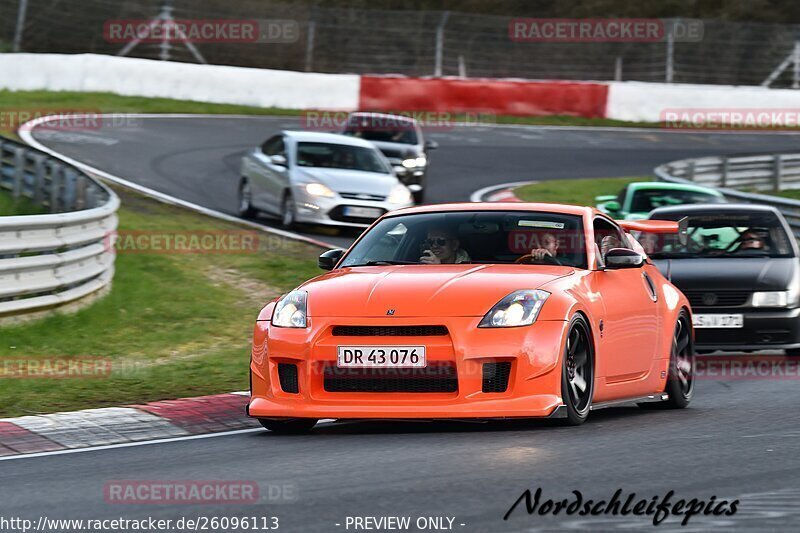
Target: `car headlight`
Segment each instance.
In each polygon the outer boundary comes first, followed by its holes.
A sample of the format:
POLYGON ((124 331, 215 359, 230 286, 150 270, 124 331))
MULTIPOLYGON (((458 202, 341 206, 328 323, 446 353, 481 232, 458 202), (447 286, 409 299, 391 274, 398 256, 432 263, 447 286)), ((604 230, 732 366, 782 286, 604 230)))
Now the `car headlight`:
POLYGON ((424 167, 427 163, 427 159, 423 156, 413 158, 407 158, 402 161, 402 166, 409 169, 419 167, 424 167))
POLYGON ((323 184, 319 183, 310 183, 305 185, 305 191, 312 196, 333 197, 335 196, 335 193, 329 188, 323 184))
POLYGON ((754 292, 752 298, 752 303, 753 307, 792 307, 798 305, 798 292, 793 290, 787 291, 778 291, 754 292))
POLYGON ((508 327, 525 326, 534 323, 542 307, 551 293, 541 290, 520 290, 510 294, 502 299, 483 317, 478 327, 508 327))
POLYGON ((305 328, 307 323, 306 317, 307 311, 307 291, 296 290, 291 292, 279 300, 274 309, 272 320, 272 325, 279 327, 298 328, 305 328))
POLYGON ((388 197, 387 202, 395 204, 403 204, 411 202, 412 196, 408 188, 404 185, 398 184, 393 188, 388 197))

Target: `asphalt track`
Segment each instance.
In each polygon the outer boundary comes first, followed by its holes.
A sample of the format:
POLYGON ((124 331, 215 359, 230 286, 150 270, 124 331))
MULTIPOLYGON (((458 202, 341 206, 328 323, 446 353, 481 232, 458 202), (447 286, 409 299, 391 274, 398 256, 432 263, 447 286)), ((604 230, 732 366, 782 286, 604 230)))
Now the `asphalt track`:
MULTIPOLYGON (((487 126, 441 128, 428 134, 441 145, 432 155, 427 200, 432 203, 468 201, 471 193, 480 188, 501 183, 532 180, 641 175, 649 175, 658 164, 681 158, 709 155, 794 150, 800 143, 800 136, 792 135, 676 133, 656 130, 628 130, 487 126)), ((49 148, 120 177, 181 199, 230 214, 235 214, 240 160, 245 152, 281 130, 302 128, 300 118, 272 117, 202 117, 198 118, 137 118, 94 129, 75 131, 35 129, 34 137, 49 148)), ((341 246, 347 246, 358 233, 307 228, 306 235, 341 246)))
MULTIPOLYGON (((679 518, 670 517, 655 530, 706 531, 710 530, 795 531, 800 520, 800 427, 797 365, 789 377, 727 381, 699 379, 692 407, 681 411, 646 411, 630 406, 594 411, 585 425, 569 429, 542 422, 441 423, 355 422, 327 425, 306 436, 282 437, 265 431, 193 440, 0 462, 0 515, 33 518, 170 518, 206 516, 278 516, 282 531, 345 531, 347 516, 454 516, 454 531, 479 532, 577 530, 651 530, 653 517, 617 516, 528 516, 522 505, 504 522, 503 516, 525 489, 543 488, 543 499, 573 498, 572 491, 581 491, 585 499, 609 499, 617 489, 647 499, 675 491, 674 499, 739 499, 738 513, 732 517, 694 516, 687 527, 679 527, 679 518), (122 505, 106 503, 102 489, 109 480, 220 480, 254 480, 268 493, 268 486, 289 486, 294 493, 291 501, 242 506, 122 505)), ((441 143, 431 175, 430 201, 466 200, 473 190, 497 183, 534 179, 646 174, 658 163, 696 155, 794 149, 796 136, 674 134, 657 132, 614 132, 513 128, 461 129, 432 135, 441 143)), ((141 126, 84 135, 98 138, 67 141, 60 132, 36 136, 45 145, 120 176, 203 205, 231 212, 238 157, 244 149, 294 121, 287 119, 200 119, 146 119, 141 126)))

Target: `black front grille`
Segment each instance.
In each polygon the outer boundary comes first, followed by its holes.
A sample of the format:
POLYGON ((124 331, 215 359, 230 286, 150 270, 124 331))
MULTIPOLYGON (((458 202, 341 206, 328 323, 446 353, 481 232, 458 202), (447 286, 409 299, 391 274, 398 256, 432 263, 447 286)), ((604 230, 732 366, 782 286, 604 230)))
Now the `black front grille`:
POLYGON ((324 370, 324 389, 328 392, 352 392, 385 393, 397 392, 408 393, 453 393, 458 391, 458 382, 456 368, 452 363, 443 365, 430 365, 424 368, 341 368, 334 366, 327 366, 324 370))
POLYGON ((444 336, 448 334, 446 326, 422 326, 334 326, 333 331, 333 336, 444 336))
POLYGON ((694 290, 683 291, 692 307, 736 307, 745 305, 749 300, 751 293, 750 291, 731 290, 712 291, 694 290))
POLYGON ((299 393, 298 375, 297 366, 298 365, 285 363, 278 363, 278 371, 281 388, 285 393, 299 393))
POLYGON ((378 201, 384 201, 387 197, 380 195, 376 195, 364 193, 351 193, 341 192, 343 193, 338 193, 342 198, 351 199, 363 200, 378 201))
POLYGON ((493 362, 493 363, 483 363, 483 373, 482 392, 487 393, 501 393, 506 391, 508 387, 508 383, 511 370, 511 362, 493 362))
MULTIPOLYGON (((380 214, 375 217, 361 217, 345 216, 344 214, 345 206, 340 205, 331 210, 328 215, 332 220, 349 223, 360 223, 364 224, 371 223, 387 211, 383 209, 380 209, 380 214)), ((364 207, 362 206, 351 206, 354 207, 364 207)))

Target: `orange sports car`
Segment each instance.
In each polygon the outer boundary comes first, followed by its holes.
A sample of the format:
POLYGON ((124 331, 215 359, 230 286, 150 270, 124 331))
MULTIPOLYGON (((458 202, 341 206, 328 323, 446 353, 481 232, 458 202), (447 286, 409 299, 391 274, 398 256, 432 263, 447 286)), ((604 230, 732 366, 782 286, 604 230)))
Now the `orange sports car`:
POLYGON ((583 423, 592 409, 623 402, 657 402, 665 407, 684 408, 692 398, 694 361, 691 310, 686 297, 659 273, 629 231, 683 234, 680 221, 615 221, 593 208, 550 204, 472 204, 435 205, 405 209, 383 215, 347 250, 331 250, 320 255, 319 266, 329 271, 266 305, 257 318, 252 347, 250 416, 259 419, 264 427, 279 432, 309 431, 319 419, 456 419, 529 417, 558 418, 571 425, 583 423))

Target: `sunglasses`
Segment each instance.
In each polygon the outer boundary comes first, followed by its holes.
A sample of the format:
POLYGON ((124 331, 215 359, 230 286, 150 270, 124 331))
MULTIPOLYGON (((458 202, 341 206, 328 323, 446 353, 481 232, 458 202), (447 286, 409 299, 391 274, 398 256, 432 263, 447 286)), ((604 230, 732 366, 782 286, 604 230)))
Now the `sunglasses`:
POLYGON ((444 247, 449 241, 449 239, 441 237, 437 238, 429 238, 423 241, 423 245, 426 247, 434 246, 444 247))

